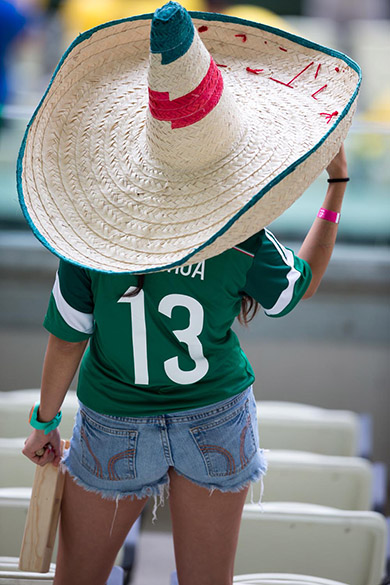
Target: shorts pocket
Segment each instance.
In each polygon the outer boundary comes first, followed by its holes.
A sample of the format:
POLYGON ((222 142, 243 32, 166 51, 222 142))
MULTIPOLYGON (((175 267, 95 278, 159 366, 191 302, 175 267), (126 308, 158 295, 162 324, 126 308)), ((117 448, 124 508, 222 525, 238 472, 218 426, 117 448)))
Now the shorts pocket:
POLYGON ((190 429, 193 438, 203 458, 209 476, 217 477, 234 475, 245 468, 256 454, 258 448, 257 431, 257 423, 253 419, 249 406, 249 399, 244 404, 232 412, 228 412, 202 425, 198 425, 190 429))
POLYGON ((82 465, 97 477, 101 479, 115 481, 130 479, 136 478, 136 448, 138 435, 138 431, 134 430, 130 430, 114 429, 101 424, 93 419, 84 411, 80 410, 82 424, 81 425, 80 436, 82 465))

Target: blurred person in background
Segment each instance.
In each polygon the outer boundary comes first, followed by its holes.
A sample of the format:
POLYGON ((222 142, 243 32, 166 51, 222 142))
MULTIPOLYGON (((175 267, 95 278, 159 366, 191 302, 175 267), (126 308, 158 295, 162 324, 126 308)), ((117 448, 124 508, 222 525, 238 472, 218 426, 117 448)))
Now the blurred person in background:
POLYGON ((62 10, 67 0, 46 0, 42 6, 41 23, 41 30, 44 37, 44 49, 42 53, 42 60, 43 74, 47 74, 51 75, 64 50, 64 26, 62 14, 62 10))
POLYGON ((303 0, 304 14, 311 16, 324 17, 329 18, 344 24, 352 19, 382 19, 390 17, 390 3, 386 0, 344 0, 341 2, 338 0, 328 0, 324 3, 323 0, 303 0))
POLYGON ((3 110, 5 104, 9 98, 10 91, 9 86, 9 76, 8 65, 11 53, 14 46, 14 42, 26 26, 26 17, 15 4, 10 0, 0 0, 0 131, 4 123, 3 110))

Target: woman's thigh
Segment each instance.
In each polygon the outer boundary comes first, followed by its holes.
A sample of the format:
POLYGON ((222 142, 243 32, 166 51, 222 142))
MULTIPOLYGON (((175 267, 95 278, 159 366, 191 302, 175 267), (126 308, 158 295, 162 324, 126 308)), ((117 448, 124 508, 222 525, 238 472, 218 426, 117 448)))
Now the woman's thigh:
POLYGON ((216 490, 211 493, 209 489, 199 486, 176 473, 172 468, 170 473, 170 505, 177 572, 180 585, 231 585, 233 579, 234 561, 242 512, 248 489, 248 485, 238 492, 223 492, 216 490))
POLYGON ((130 497, 117 500, 104 499, 99 494, 87 491, 75 483, 67 472, 65 482, 61 513, 59 547, 58 552, 55 585, 101 585, 105 584, 120 549, 127 534, 147 502, 148 498, 139 499, 130 497))

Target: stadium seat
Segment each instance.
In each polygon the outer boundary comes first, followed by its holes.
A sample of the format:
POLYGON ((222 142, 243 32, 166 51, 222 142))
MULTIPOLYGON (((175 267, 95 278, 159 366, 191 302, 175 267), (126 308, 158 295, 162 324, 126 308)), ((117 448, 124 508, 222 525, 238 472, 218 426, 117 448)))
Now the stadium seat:
POLYGON ((0 468, 2 471, 0 475, 0 488, 9 487, 31 487, 33 482, 36 465, 22 454, 25 438, 10 438, 0 437, 0 468))
MULTIPOLYGON (((48 573, 39 573, 23 571, 19 570, 18 565, 19 559, 16 557, 0 557, 0 585, 49 585, 53 583, 55 568, 55 564, 51 564, 50 569, 48 573)), ((122 568, 117 566, 114 566, 106 583, 106 585, 123 585, 124 579, 124 572, 122 568)))
POLYGON ((16 557, 6 557, 0 556, 0 585, 49 585, 53 583, 55 567, 55 565, 51 564, 49 572, 44 574, 20 571, 18 567, 18 563, 19 559, 16 557))
POLYGON ((257 401, 257 411, 261 446, 266 449, 272 449, 308 451, 326 455, 351 456, 358 456, 359 434, 360 428, 359 415, 350 411, 325 409, 303 404, 272 401, 257 401))
POLYGON ((259 574, 240 575, 234 577, 233 582, 234 585, 347 585, 338 581, 330 580, 312 576, 281 573, 257 573, 259 574))
POLYGON ((376 512, 364 511, 349 511, 308 504, 276 502, 264 502, 261 509, 257 504, 246 504, 244 508, 235 566, 236 574, 262 571, 317 575, 321 577, 356 585, 375 585, 380 583, 385 573, 385 564, 387 531, 385 518, 376 512))
MULTIPOLYGON (((299 451, 271 450, 266 454, 268 462, 268 470, 264 480, 264 488, 263 501, 299 502, 316 504, 348 510, 370 510, 372 502, 373 478, 373 472, 372 465, 365 459, 354 457, 331 456, 299 451)), ((259 501, 260 496, 260 483, 255 483, 253 487, 253 502, 259 501)), ((247 499, 249 504, 252 495, 250 489, 247 499)))
POLYGON ((0 556, 18 557, 20 552, 24 531, 31 494, 31 488, 25 487, 14 488, 0 488, 0 556))
MULTIPOLYGON (((236 585, 347 585, 338 581, 323 579, 317 577, 304 575, 298 575, 283 573, 258 573, 256 574, 238 575, 233 578, 233 584, 236 585)), ((170 585, 178 585, 177 574, 175 571, 171 576, 170 585)))
POLYGON ((385 513, 387 506, 387 476, 388 472, 386 463, 379 461, 373 461, 373 426, 372 415, 368 413, 357 414, 351 411, 326 409, 304 404, 279 401, 257 401, 257 407, 260 441, 261 447, 265 449, 307 451, 324 455, 336 456, 359 457, 371 460, 372 486, 370 508, 381 513, 385 513))
MULTIPOLYGON (((35 389, 30 390, 0 391, 0 436, 5 437, 26 437, 31 433, 31 428, 28 421, 29 413, 35 402, 39 400, 39 390, 35 389)), ((68 392, 65 399, 62 409, 61 434, 65 437, 71 437, 74 423, 74 418, 77 410, 78 404, 75 392, 68 392)))

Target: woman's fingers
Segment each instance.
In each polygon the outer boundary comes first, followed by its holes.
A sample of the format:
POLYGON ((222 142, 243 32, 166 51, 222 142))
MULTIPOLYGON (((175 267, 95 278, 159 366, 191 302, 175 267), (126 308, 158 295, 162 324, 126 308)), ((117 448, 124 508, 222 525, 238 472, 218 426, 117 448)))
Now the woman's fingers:
POLYGON ((49 444, 43 449, 41 449, 36 452, 32 457, 30 457, 31 460, 38 465, 43 466, 53 461, 54 457, 54 456, 51 445, 49 444))
POLYGON ((26 441, 22 453, 28 458, 36 464, 42 466, 48 463, 52 463, 57 466, 60 462, 61 458, 60 437, 58 430, 50 432, 48 435, 44 435, 43 431, 34 430, 26 441))

